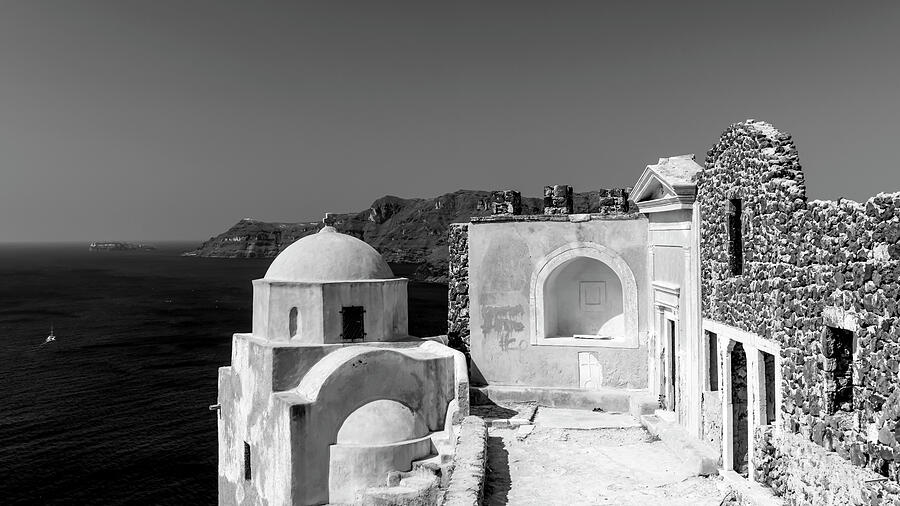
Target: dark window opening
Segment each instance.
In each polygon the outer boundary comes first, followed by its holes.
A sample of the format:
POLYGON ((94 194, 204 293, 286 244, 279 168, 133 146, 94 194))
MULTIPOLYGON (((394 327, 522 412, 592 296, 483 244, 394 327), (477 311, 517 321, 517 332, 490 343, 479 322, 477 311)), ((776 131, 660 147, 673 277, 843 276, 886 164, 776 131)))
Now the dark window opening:
POLYGON ((853 331, 832 327, 825 327, 822 336, 822 352, 824 356, 825 396, 825 409, 828 414, 833 414, 839 411, 853 411, 853 396, 852 371, 853 359, 853 331))
POLYGON ((298 319, 298 307, 291 307, 289 315, 289 336, 292 337, 296 336, 298 325, 297 326, 298 319))
POLYGON ((719 391, 718 367, 719 359, 718 360, 717 341, 717 334, 708 331, 706 332, 708 356, 708 377, 709 385, 708 387, 710 391, 719 391))
POLYGON ((251 464, 250 445, 245 440, 244 445, 244 476, 245 480, 251 480, 251 464))
POLYGON ((775 366, 775 359, 774 355, 767 353, 762 353, 764 365, 765 395, 766 418, 763 421, 765 425, 771 425, 775 423, 776 411, 776 395, 775 366))
POLYGON ((739 199, 729 199, 727 217, 728 241, 728 249, 729 267, 731 275, 741 275, 743 272, 743 251, 742 228, 742 201, 739 199))
POLYGON ((362 306, 344 306, 341 311, 342 317, 342 333, 341 338, 345 341, 362 341, 366 334, 364 330, 364 317, 365 311, 362 306))
POLYGON ((668 402, 667 409, 671 411, 676 411, 677 393, 677 381, 676 358, 675 350, 676 342, 675 321, 670 319, 666 319, 668 354, 668 386, 667 390, 668 402))

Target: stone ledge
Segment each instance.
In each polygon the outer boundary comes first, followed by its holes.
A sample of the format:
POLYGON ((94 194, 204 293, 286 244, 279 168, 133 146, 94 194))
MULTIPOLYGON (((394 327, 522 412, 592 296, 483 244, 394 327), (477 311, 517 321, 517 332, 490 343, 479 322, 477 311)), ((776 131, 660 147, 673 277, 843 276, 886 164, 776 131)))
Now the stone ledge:
POLYGON ((470 387, 471 405, 493 403, 502 404, 535 402, 539 406, 585 409, 599 408, 607 412, 629 413, 636 417, 653 412, 658 403, 644 390, 631 390, 608 388, 597 390, 505 386, 492 385, 483 387, 470 387))
POLYGON ((641 415, 640 420, 642 425, 653 435, 657 437, 675 454, 682 460, 689 471, 697 475, 707 476, 718 474, 718 456, 715 451, 709 448, 704 444, 689 435, 681 426, 664 420, 656 415, 641 415))
POLYGON ((443 504, 450 506, 477 506, 481 504, 484 492, 487 452, 487 427, 483 419, 475 416, 468 416, 462 422, 454 458, 454 466, 444 499, 443 504))
POLYGON ((627 213, 612 213, 608 214, 600 213, 584 213, 549 215, 544 214, 536 215, 509 215, 505 214, 488 216, 472 217, 469 221, 474 224, 483 223, 526 222, 575 222, 594 221, 617 220, 631 220, 641 218, 641 214, 634 212, 627 213))

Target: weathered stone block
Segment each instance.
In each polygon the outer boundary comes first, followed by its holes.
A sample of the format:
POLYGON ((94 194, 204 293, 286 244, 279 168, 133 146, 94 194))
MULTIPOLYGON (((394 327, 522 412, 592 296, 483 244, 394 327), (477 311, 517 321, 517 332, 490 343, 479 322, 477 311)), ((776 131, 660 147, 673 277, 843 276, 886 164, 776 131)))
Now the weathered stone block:
POLYGON ((493 215, 519 215, 522 213, 521 198, 520 192, 512 190, 498 190, 491 193, 491 211, 493 215))
POLYGON ((574 211, 573 190, 571 186, 565 185, 552 185, 544 187, 544 214, 572 214, 574 211))

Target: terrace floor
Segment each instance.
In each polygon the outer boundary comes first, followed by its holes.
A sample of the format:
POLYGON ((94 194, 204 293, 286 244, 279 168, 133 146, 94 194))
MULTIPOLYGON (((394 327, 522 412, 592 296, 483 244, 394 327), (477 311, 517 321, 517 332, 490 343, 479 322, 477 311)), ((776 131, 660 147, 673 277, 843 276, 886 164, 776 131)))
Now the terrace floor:
MULTIPOLYGON (((488 468, 484 505, 601 505, 644 506, 648 505, 719 506, 729 493, 721 478, 691 476, 674 453, 652 436, 631 415, 539 407, 535 413, 533 427, 506 428, 490 427, 488 443, 488 468)), ((511 411, 522 411, 513 405, 511 411)))

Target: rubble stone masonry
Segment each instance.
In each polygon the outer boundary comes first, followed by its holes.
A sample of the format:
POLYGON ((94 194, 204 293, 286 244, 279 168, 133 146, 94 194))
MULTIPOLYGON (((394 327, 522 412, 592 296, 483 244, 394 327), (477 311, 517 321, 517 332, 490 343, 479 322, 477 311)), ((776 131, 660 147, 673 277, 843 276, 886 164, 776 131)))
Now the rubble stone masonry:
POLYGON ((763 122, 750 120, 730 126, 707 154, 706 167, 698 176, 698 200, 701 210, 701 300, 703 317, 747 331, 781 344, 783 427, 768 427, 756 446, 756 469, 750 473, 789 499, 790 504, 900 504, 900 387, 900 310, 897 303, 900 296, 900 193, 878 195, 861 204, 849 200, 807 202, 803 173, 792 137, 763 122), (845 388, 844 359, 828 342, 829 328, 853 332, 852 389, 845 388), (865 481, 870 474, 885 477, 888 481, 865 481), (742 247, 736 260, 733 246, 737 240, 742 247), (855 465, 873 473, 853 471, 855 465), (739 216, 739 229, 735 229, 735 215, 739 216))
POLYGON ((574 212, 573 201, 573 190, 571 186, 565 185, 552 185, 544 187, 544 207, 543 214, 549 215, 560 214, 571 214, 574 212))
POLYGON ((597 191, 597 208, 596 212, 602 214, 612 214, 627 213, 629 209, 629 203, 628 199, 631 188, 613 188, 611 189, 602 189, 597 191))
POLYGON ((468 223, 452 223, 449 228, 448 316, 448 337, 450 346, 469 355, 469 300, 468 277, 468 223))
POLYGON ((503 214, 520 215, 522 211, 521 195, 518 191, 510 190, 498 190, 491 193, 491 210, 493 215, 503 214))

